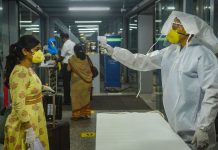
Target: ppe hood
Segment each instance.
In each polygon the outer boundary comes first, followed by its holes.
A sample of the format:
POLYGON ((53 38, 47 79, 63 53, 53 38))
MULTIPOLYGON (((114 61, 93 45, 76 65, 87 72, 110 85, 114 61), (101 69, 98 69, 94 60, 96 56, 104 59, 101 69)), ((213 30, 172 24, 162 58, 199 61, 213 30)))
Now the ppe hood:
POLYGON ((218 40, 216 36, 215 36, 212 28, 204 21, 198 17, 196 16, 185 13, 186 12, 173 11, 164 24, 160 34, 167 35, 171 28, 175 18, 177 17, 181 22, 186 32, 186 33, 195 35, 194 36, 194 38, 196 38, 204 45, 210 49, 215 53, 218 53, 218 40))

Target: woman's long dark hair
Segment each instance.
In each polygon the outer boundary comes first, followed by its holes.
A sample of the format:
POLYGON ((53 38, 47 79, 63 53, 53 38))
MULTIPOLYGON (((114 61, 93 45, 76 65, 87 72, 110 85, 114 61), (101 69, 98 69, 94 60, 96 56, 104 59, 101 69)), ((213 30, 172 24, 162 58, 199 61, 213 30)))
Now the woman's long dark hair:
POLYGON ((81 60, 85 60, 86 59, 86 55, 84 46, 81 44, 76 44, 74 48, 74 51, 77 57, 81 60))
POLYGON ((9 50, 9 54, 6 58, 5 72, 4 74, 5 80, 5 84, 8 88, 9 86, 9 79, 10 75, 16 64, 19 64, 24 58, 24 56, 22 52, 22 49, 24 48, 29 51, 41 42, 34 37, 35 36, 29 35, 25 35, 21 37, 20 38, 17 43, 11 44, 9 50))

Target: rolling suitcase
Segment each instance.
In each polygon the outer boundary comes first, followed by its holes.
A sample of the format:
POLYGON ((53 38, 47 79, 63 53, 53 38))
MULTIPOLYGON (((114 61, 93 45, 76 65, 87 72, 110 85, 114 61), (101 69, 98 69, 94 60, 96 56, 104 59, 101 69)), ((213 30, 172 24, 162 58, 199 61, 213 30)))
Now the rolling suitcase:
MULTIPOLYGON (((49 94, 47 94, 43 96, 43 105, 46 118, 47 121, 51 121, 53 117, 53 99, 52 101, 53 95, 49 94)), ((60 95, 55 95, 55 111, 56 109, 55 119, 60 120, 62 119, 62 96, 60 95)))
POLYGON ((56 99, 55 101, 56 96, 54 95, 50 95, 51 98, 52 96, 52 104, 54 109, 50 110, 51 115, 53 120, 47 121, 47 128, 48 132, 49 144, 51 150, 70 150, 70 129, 69 122, 60 120, 56 121, 55 119, 56 114, 55 105, 56 99))
POLYGON ((55 121, 55 126, 52 125, 54 124, 47 124, 48 134, 50 149, 51 150, 70 150, 70 136, 69 123, 65 121, 55 121))

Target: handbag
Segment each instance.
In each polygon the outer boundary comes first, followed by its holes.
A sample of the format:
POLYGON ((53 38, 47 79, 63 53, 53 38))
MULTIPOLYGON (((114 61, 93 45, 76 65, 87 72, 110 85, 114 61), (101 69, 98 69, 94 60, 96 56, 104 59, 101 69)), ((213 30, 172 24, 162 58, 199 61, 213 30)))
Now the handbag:
POLYGON ((98 71, 96 67, 94 66, 92 66, 91 69, 93 75, 92 78, 93 78, 97 77, 98 73, 98 71))
POLYGON ((89 62, 92 74, 92 78, 94 78, 98 76, 98 70, 97 69, 93 64, 89 56, 87 54, 88 62, 89 62))

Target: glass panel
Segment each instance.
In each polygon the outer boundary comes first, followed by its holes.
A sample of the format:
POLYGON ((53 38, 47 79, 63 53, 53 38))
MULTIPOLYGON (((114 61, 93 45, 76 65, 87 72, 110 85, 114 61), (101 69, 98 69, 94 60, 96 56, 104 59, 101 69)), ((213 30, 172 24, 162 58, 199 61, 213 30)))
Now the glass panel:
POLYGON ((1 62, 0 67, 0 75, 2 75, 2 68, 3 54, 3 46, 2 43, 3 45, 2 38, 2 27, 3 23, 2 25, 3 21, 2 14, 3 11, 2 0, 0 0, 0 64, 1 62))
MULTIPOLYGON (((138 16, 136 15, 134 16, 133 16, 129 18, 128 27, 128 50, 129 50, 133 53, 139 52, 138 51, 138 16)), ((132 90, 131 88, 132 91, 137 90, 138 84, 138 80, 137 71, 129 68, 126 68, 127 78, 127 79, 129 86, 133 88, 132 90)))
POLYGON ((210 0, 205 0, 203 4, 203 18, 209 25, 210 23, 210 15, 211 11, 210 0))
POLYGON ((3 59, 2 61, 3 57, 3 51, 2 46, 3 48, 2 43, 3 45, 2 38, 2 25, 3 21, 2 14, 3 11, 2 0, 0 0, 0 64, 1 62, 0 67, 0 75, 2 75, 2 71, 1 73, 2 69, 1 67, 3 66, 1 66, 3 59))
POLYGON ((137 25, 138 27, 137 21, 138 23, 138 16, 132 16, 131 18, 130 16, 129 23, 128 28, 129 26, 128 33, 128 48, 129 50, 134 52, 135 51, 136 53, 138 46, 138 29, 137 25))
POLYGON ((218 1, 216 0, 214 2, 214 32, 218 38, 218 1))
POLYGON ((26 6, 22 3, 20 1, 19 10, 19 20, 20 32, 20 36, 25 35, 34 35, 37 39, 41 41, 40 26, 40 16, 35 12, 26 6))
POLYGON ((211 11, 210 0, 193 0, 193 8, 196 8, 193 10, 193 14, 198 16, 204 20, 209 24, 210 24, 210 15, 211 11))
POLYGON ((2 14, 3 11, 2 0, 0 0, 0 84, 1 82, 0 87, 0 109, 2 108, 3 92, 3 83, 2 85, 3 81, 3 49, 2 34, 2 25, 3 21, 2 14))

